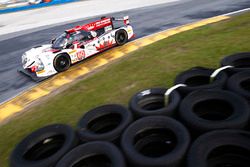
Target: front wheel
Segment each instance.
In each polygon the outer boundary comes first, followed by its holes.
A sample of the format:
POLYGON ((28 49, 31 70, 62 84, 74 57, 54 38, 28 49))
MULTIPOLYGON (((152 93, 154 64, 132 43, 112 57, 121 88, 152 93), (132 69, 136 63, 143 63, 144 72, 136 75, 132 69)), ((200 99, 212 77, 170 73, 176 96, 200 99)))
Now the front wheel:
POLYGON ((115 35, 115 37, 116 43, 120 46, 125 44, 128 40, 128 35, 126 31, 122 29, 120 30, 118 30, 115 35))
POLYGON ((70 59, 68 55, 66 54, 60 54, 56 56, 54 60, 54 67, 57 72, 60 72, 65 71, 69 69, 71 62, 70 64, 70 59))

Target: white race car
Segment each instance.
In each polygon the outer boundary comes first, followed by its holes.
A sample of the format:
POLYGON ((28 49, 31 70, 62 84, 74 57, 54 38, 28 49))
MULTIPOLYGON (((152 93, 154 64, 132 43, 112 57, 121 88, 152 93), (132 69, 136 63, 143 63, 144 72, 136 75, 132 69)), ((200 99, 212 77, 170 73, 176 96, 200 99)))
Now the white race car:
POLYGON ((73 64, 96 54, 112 47, 116 45, 122 45, 126 43, 130 39, 134 37, 133 27, 129 23, 129 17, 125 16, 124 18, 120 19, 103 17, 99 20, 82 26, 77 26, 71 29, 67 30, 62 34, 58 37, 52 40, 51 44, 44 45, 35 47, 27 51, 22 55, 22 59, 23 69, 19 70, 21 72, 29 76, 36 81, 40 81, 46 78, 59 72, 65 71, 73 64), (123 25, 116 28, 114 25, 114 21, 123 21, 123 25))

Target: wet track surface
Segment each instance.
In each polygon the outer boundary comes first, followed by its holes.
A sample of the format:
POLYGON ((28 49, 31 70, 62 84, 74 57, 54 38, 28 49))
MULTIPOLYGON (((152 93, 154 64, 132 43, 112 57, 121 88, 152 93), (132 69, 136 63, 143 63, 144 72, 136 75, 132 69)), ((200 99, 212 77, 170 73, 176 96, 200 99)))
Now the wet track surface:
MULTIPOLYGON (((250 8, 250 0, 239 0, 235 1, 229 0, 212 1, 204 0, 182 0, 177 2, 138 9, 131 10, 107 15, 117 17, 126 15, 130 15, 130 21, 138 38, 157 32, 192 22, 230 12, 246 8, 250 8)), ((17 72, 17 69, 21 68, 21 54, 33 46, 49 43, 51 38, 60 34, 66 29, 70 28, 76 25, 80 25, 100 18, 99 17, 89 19, 68 24, 64 24, 44 29, 38 29, 34 32, 29 33, 28 31, 21 33, 24 35, 13 34, 8 40, 8 35, 0 36, 0 103, 5 101, 25 90, 37 84, 29 78, 17 72)))

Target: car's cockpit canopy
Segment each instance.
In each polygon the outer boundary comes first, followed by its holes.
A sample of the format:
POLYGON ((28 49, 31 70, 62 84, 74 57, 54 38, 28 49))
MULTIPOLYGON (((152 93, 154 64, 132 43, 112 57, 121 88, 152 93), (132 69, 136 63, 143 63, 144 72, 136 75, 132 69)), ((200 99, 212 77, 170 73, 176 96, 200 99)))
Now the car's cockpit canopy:
POLYGON ((73 44, 73 42, 77 41, 80 42, 84 42, 92 39, 93 37, 93 33, 82 30, 78 30, 80 31, 76 31, 71 33, 65 32, 56 38, 52 40, 52 48, 55 49, 63 49, 67 48, 73 44))

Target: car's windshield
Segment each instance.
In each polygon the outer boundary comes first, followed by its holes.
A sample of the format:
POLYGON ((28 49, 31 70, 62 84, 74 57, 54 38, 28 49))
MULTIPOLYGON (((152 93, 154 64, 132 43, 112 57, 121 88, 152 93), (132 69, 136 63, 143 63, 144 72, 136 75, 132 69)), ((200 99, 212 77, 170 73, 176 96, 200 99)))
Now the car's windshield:
POLYGON ((67 40, 67 33, 64 33, 62 34, 54 40, 53 45, 52 43, 52 48, 56 49, 60 49, 66 46, 68 38, 67 40))
POLYGON ((60 49, 64 48, 68 45, 74 42, 75 41, 84 41, 89 40, 89 33, 85 31, 79 31, 69 34, 65 32, 55 39, 52 45, 52 48, 56 49, 60 49))

